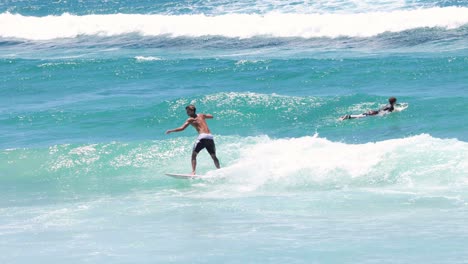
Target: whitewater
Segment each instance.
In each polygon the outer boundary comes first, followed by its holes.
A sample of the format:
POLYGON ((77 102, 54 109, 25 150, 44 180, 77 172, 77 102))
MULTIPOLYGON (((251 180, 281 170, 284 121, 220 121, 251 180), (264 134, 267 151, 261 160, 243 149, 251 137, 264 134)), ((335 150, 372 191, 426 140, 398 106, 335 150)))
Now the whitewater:
POLYGON ((173 37, 186 36, 191 37, 214 36, 221 36, 231 38, 250 38, 256 36, 281 37, 299 37, 303 38, 322 37, 329 37, 333 38, 342 36, 355 37, 369 37, 388 32, 397 32, 419 28, 440 28, 451 29, 458 28, 468 23, 468 8, 452 7, 412 10, 406 10, 387 12, 377 12, 342 14, 299 14, 277 13, 255 14, 226 14, 215 16, 208 16, 203 14, 185 15, 151 15, 129 14, 95 15, 86 15, 80 16, 65 14, 58 16, 35 17, 25 16, 18 14, 4 13, 0 15, 0 23, 5 25, 9 24, 18 25, 14 27, 5 27, 1 29, 0 36, 11 38, 39 40, 44 40, 60 38, 73 38, 83 35, 111 36, 134 33, 144 36, 154 36, 167 35, 173 37))

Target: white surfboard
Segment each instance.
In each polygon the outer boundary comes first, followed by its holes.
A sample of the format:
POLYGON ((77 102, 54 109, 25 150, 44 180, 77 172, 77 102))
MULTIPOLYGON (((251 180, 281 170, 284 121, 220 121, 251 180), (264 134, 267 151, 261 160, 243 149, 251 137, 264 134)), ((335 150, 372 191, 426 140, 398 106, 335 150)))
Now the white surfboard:
POLYGON ((404 110, 408 108, 409 104, 407 103, 399 103, 395 105, 395 111, 398 111, 399 112, 404 110))
MULTIPOLYGON (((362 114, 351 115, 349 114, 341 117, 338 119, 341 121, 349 119, 354 119, 368 117, 368 115, 362 114)), ((400 112, 408 108, 409 104, 407 103, 399 103, 394 105, 394 112, 400 112)), ((376 116, 382 116, 390 113, 382 113, 384 114, 379 114, 376 116)))
POLYGON ((164 174, 166 175, 174 178, 183 179, 198 179, 204 177, 201 175, 185 174, 169 173, 164 174))

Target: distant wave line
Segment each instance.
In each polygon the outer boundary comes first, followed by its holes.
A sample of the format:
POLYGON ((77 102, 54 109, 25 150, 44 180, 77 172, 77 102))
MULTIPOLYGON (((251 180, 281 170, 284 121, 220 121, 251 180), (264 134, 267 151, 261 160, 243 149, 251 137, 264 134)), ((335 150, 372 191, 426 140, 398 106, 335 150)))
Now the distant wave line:
POLYGON ((312 38, 317 37, 370 37, 387 32, 397 32, 419 28, 436 28, 454 29, 468 24, 468 7, 446 7, 386 12, 375 12, 351 14, 299 14, 269 13, 264 15, 252 14, 229 14, 216 16, 198 15, 151 15, 129 14, 88 15, 78 16, 65 13, 59 16, 34 17, 8 13, 0 14, 0 37, 16 39, 47 40, 62 38, 73 38, 84 35, 111 36, 136 33, 145 36, 195 37, 212 36, 220 36, 232 38, 250 38, 255 36, 312 38))

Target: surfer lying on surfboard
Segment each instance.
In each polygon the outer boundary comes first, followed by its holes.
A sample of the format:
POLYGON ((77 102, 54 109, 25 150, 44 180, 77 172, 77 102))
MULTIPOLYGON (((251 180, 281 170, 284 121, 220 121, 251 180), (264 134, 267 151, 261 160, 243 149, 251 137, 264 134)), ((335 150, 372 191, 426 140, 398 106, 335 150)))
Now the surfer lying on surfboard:
POLYGON ((369 110, 368 112, 356 115, 350 115, 350 114, 340 117, 340 120, 350 119, 359 118, 376 115, 389 113, 394 111, 395 108, 394 107, 396 103, 397 99, 394 97, 390 97, 388 100, 389 104, 388 104, 381 108, 377 110, 369 110))
POLYGON ((214 117, 210 114, 196 114, 196 107, 193 105, 187 105, 186 108, 186 112, 189 117, 182 126, 171 130, 167 130, 165 134, 169 134, 173 132, 179 132, 184 130, 191 124, 197 131, 199 135, 193 148, 191 159, 192 169, 192 174, 195 175, 196 173, 196 167, 197 163, 196 158, 198 154, 202 149, 206 148, 213 160, 216 168, 220 169, 219 161, 216 156, 216 152, 214 140, 213 136, 210 131, 206 122, 206 119, 211 119, 214 117))

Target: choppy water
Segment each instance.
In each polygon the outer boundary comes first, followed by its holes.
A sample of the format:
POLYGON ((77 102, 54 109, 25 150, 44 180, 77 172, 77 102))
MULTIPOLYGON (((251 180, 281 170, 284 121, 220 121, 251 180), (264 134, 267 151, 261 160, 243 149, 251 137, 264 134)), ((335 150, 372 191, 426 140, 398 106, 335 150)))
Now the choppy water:
POLYGON ((468 4, 464 1, 157 1, 27 1, 9 0, 0 2, 0 236, 0 262, 7 263, 253 263, 464 263, 468 258, 466 221, 468 217, 468 4), (199 154, 197 172, 207 176, 202 180, 176 180, 163 175, 167 172, 190 173, 190 154, 196 134, 192 128, 165 136, 164 131, 180 126, 186 120, 185 105, 194 103, 199 111, 215 115, 210 122, 222 168, 216 171, 206 151, 199 154), (338 122, 338 116, 380 108, 391 95, 409 108, 387 115, 338 122))

